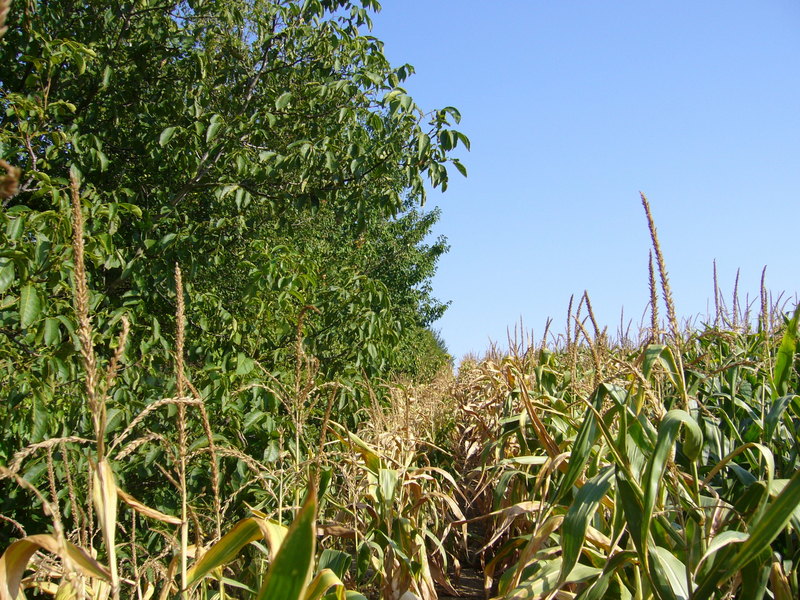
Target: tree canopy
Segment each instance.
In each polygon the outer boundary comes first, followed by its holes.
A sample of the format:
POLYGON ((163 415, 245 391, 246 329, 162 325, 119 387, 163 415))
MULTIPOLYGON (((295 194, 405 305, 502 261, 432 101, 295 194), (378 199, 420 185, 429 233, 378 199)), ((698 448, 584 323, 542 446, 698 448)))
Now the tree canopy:
POLYGON ((11 12, 3 45, 0 154, 24 173, 20 193, 4 202, 6 233, 3 269, 8 312, 26 289, 35 307, 13 335, 20 341, 49 327, 51 340, 67 331, 49 319, 67 315, 58 302, 68 297, 68 277, 57 265, 67 258, 66 188, 69 169, 79 172, 86 211, 96 308, 130 312, 135 322, 154 329, 173 313, 171 273, 176 262, 186 270, 196 351, 226 354, 221 331, 244 353, 280 352, 304 307, 315 306, 305 327, 323 355, 338 345, 350 347, 337 361, 385 373, 391 367, 390 350, 407 329, 428 325, 443 308, 431 295, 428 281, 445 243, 423 244, 436 216, 410 210, 425 201, 425 184, 446 188, 448 161, 463 173, 463 166, 447 152, 469 140, 451 126, 460 119, 454 107, 424 113, 400 85, 413 71, 409 65, 391 67, 378 40, 361 32, 370 26, 369 11, 380 9, 375 1, 117 1, 32 2, 11 12))
POLYGON ((443 365, 449 357, 429 327, 446 307, 433 297, 430 284, 439 256, 448 249, 445 240, 425 241, 439 213, 422 211, 427 187, 446 189, 449 165, 466 174, 451 150, 470 141, 454 128, 461 116, 453 106, 424 112, 402 86, 413 71, 410 65, 391 66, 380 41, 369 35, 371 12, 381 9, 376 0, 321 0, 36 0, 12 5, 0 45, 0 159, 21 172, 18 188, 3 196, 0 227, 0 378, 9 398, 0 408, 0 420, 8 436, 0 461, 8 460, 7 450, 57 433, 65 422, 80 422, 78 342, 73 308, 69 174, 78 178, 84 217, 90 301, 101 358, 110 358, 122 316, 131 320, 131 331, 111 411, 119 423, 170 385, 174 356, 175 264, 183 269, 187 295, 187 368, 199 391, 236 425, 249 411, 280 412, 274 395, 257 388, 234 403, 230 395, 255 379, 291 380, 299 353, 314 358, 321 378, 424 374, 407 350, 416 347, 443 365), (12 416, 22 406, 31 417, 20 420, 12 416))

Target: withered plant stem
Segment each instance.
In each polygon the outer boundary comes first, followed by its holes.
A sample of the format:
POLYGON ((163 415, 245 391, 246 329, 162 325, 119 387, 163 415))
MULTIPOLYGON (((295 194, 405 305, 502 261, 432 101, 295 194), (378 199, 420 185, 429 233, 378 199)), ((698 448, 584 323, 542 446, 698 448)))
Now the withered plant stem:
POLYGON ((66 445, 62 440, 59 445, 65 468, 64 469, 73 520, 74 526, 79 538, 81 545, 86 548, 87 542, 84 529, 81 524, 80 517, 80 509, 76 499, 75 487, 71 472, 73 467, 72 462, 69 457, 66 445))
POLYGON ((52 500, 51 502, 57 512, 60 514, 60 505, 58 499, 53 459, 53 446, 49 446, 47 449, 47 466, 49 486, 52 500))
POLYGON ((208 441, 211 458, 212 490, 215 512, 215 531, 217 539, 221 539, 221 526, 222 514, 219 484, 219 470, 217 453, 209 418, 200 394, 196 388, 187 379, 186 384, 189 387, 196 399, 201 400, 198 405, 200 410, 203 429, 208 441))

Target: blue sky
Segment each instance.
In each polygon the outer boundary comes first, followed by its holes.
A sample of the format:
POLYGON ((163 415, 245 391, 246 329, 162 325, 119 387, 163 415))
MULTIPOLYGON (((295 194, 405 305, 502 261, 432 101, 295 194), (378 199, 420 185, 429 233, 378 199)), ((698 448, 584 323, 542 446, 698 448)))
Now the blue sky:
POLYGON ((443 210, 436 232, 447 236, 452 249, 441 261, 433 286, 438 297, 453 304, 437 324, 453 355, 484 352, 491 339, 505 344, 507 329, 522 320, 526 329, 541 335, 548 315, 554 318, 553 330, 563 332, 570 295, 588 291, 599 320, 615 331, 621 311, 638 326, 647 303, 648 233, 638 191, 648 195, 665 255, 678 311, 682 317, 704 316, 713 304, 712 263, 716 258, 721 288, 729 299, 737 269, 741 269, 740 297, 757 298, 762 267, 767 266, 767 286, 775 293, 784 291, 793 297, 800 288, 798 221, 800 181, 800 3, 796 0, 674 0, 670 2, 609 0, 383 0, 372 34, 385 42, 385 52, 393 64, 411 63, 417 70, 405 87, 426 110, 453 104, 463 113, 460 129, 472 139, 472 152, 462 155, 470 174, 466 180, 455 173, 447 193, 432 192, 429 202, 443 210))

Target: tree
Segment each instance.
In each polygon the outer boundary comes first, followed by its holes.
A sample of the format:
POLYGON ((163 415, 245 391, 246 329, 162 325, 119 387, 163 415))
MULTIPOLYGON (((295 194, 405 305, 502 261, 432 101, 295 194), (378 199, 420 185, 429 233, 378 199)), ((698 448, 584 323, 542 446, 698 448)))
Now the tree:
MULTIPOLYGON (((36 216, 63 205, 67 173, 71 165, 81 172, 83 193, 93 212, 90 226, 96 247, 93 275, 105 293, 101 304, 115 309, 130 301, 125 294, 135 289, 145 307, 141 314, 163 319, 172 312, 169 280, 175 261, 204 282, 191 292, 218 297, 218 311, 227 310, 225 302, 250 302, 246 264, 264 264, 276 239, 283 242, 298 218, 305 219, 306 242, 293 236, 298 248, 313 246, 313 240, 380 226, 364 253, 337 256, 352 266, 376 243, 390 243, 405 223, 426 234, 430 216, 411 225, 412 216, 386 220, 425 200, 424 177, 435 187, 447 187, 446 161, 462 167, 446 155, 458 143, 468 144, 466 137, 448 127, 460 117, 453 107, 424 115, 399 85, 413 70, 407 65, 391 68, 377 39, 359 34, 379 4, 366 0, 359 5, 348 1, 268 2, 261 0, 86 3, 85 1, 36 2, 28 10, 13 12, 3 44, 7 55, 0 70, 3 89, 2 155, 24 170, 22 192, 6 204, 6 215, 22 233, 36 216)), ((403 289, 395 283, 390 290, 406 295, 432 272, 424 267, 423 276, 403 289)), ((35 278, 27 281, 43 297, 50 294, 35 278)), ((47 234, 40 232, 23 238, 23 245, 47 234)))
POLYGON ((387 375, 396 365, 394 349, 437 317, 444 307, 431 296, 429 281, 445 242, 426 246, 423 241, 437 215, 414 210, 425 201, 426 184, 446 189, 448 162, 464 174, 464 167, 448 153, 469 139, 452 128, 461 117, 454 107, 424 113, 401 86, 414 69, 387 63, 380 40, 363 34, 378 3, 373 0, 104 0, 42 0, 14 4, 0 46, 0 157, 22 172, 18 193, 4 199, 0 219, 0 358, 5 364, 0 379, 10 398, 0 409, 0 424, 8 433, 0 455, 5 462, 13 449, 56 433, 68 424, 87 427, 81 409, 71 285, 72 264, 68 173, 79 176, 86 223, 86 251, 96 330, 111 335, 124 314, 132 320, 130 340, 112 409, 117 423, 127 421, 138 406, 164 394, 171 384, 175 295, 172 276, 176 262, 184 269, 188 299, 188 357, 191 377, 227 427, 235 428, 254 404, 278 411, 275 401, 254 393, 243 400, 231 401, 231 391, 265 371, 279 378, 292 378, 298 329, 309 354, 319 355, 324 376, 387 375), (24 406, 30 421, 12 418, 24 406))

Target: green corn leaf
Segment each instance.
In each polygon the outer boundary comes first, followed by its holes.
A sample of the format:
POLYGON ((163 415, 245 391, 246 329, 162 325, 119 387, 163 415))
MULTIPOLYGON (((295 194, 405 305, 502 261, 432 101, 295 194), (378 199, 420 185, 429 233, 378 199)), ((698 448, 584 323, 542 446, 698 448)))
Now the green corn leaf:
POLYGON ((204 577, 215 569, 228 563, 235 559, 246 545, 263 537, 260 519, 252 517, 238 522, 233 528, 207 551, 198 562, 193 565, 187 572, 187 586, 190 586, 204 577))
POLYGON ((555 498, 559 500, 565 496, 579 478, 583 471, 590 454, 591 449, 599 435, 594 411, 600 411, 605 393, 605 385, 600 385, 595 391, 591 400, 591 404, 595 410, 587 409, 583 422, 574 443, 570 454, 569 465, 555 498))
POLYGON ((601 575, 577 596, 575 600, 602 600, 607 597, 606 594, 609 584, 612 578, 621 569, 636 559, 636 553, 632 551, 624 551, 614 555, 606 564, 601 575))
POLYGON ((749 538, 749 535, 743 532, 733 530, 729 530, 721 533, 714 537, 710 544, 698 563, 697 571, 700 565, 710 557, 719 551, 723 548, 735 543, 741 543, 745 541, 749 538))
POLYGON ((35 287, 31 284, 27 284, 20 290, 19 304, 20 324, 22 328, 27 328, 37 320, 41 312, 41 300, 35 287))
POLYGON ((797 471, 774 501, 765 509, 755 524, 751 527, 748 539, 743 542, 737 552, 730 561, 709 572, 698 585, 696 597, 701 598, 709 597, 720 582, 725 581, 747 565, 763 555, 769 558, 769 548, 773 540, 784 530, 800 502, 800 471, 797 471))
POLYGON ((350 432, 346 432, 351 442, 351 443, 355 445, 355 449, 360 453, 368 469, 372 472, 377 475, 383 466, 383 462, 376 452, 365 442, 355 434, 350 432))
POLYGON ((330 569, 321 569, 308 586, 303 596, 303 600, 318 600, 325 596, 334 587, 337 600, 344 600, 344 585, 339 577, 330 569))
POLYGON ((383 511, 390 510, 394 501, 395 494, 399 480, 397 471, 390 469, 380 469, 378 475, 379 487, 378 485, 380 506, 376 507, 383 511))
POLYGON ((687 573, 685 565, 668 550, 659 546, 654 546, 651 553, 650 572, 656 594, 660 600, 688 600, 690 596, 689 585, 687 581, 687 573))
POLYGON ((786 409, 789 405, 797 396, 789 394, 780 397, 774 400, 770 409, 764 420, 764 428, 763 441, 771 441, 776 428, 786 409))
POLYGON ((800 304, 798 304, 783 336, 778 352, 773 373, 773 388, 772 395, 774 400, 783 395, 786 395, 788 388, 788 381, 791 371, 793 359, 795 353, 797 349, 797 338, 798 322, 800 322, 800 304))
POLYGON ((299 600, 303 599, 311 577, 315 553, 316 533, 316 513, 317 507, 316 490, 312 486, 304 503, 289 529, 282 545, 268 571, 256 600, 299 600))
POLYGON ((677 437, 681 423, 687 427, 687 440, 684 446, 684 451, 690 459, 696 459, 699 455, 702 445, 702 432, 694 419, 687 412, 680 410, 671 410, 664 416, 659 427, 656 445, 645 474, 644 487, 643 509, 640 535, 642 542, 646 543, 660 484, 665 470, 668 457, 677 437))
POLYGON ((770 572, 770 565, 766 564, 760 565, 754 561, 742 569, 741 576, 742 584, 736 596, 736 600, 763 600, 768 597, 767 592, 767 588, 770 572))
POLYGON ((341 578, 345 576, 349 569, 353 559, 351 554, 339 550, 329 549, 325 549, 321 554, 319 559, 318 566, 319 570, 328 569, 332 570, 337 576, 341 578))
POLYGON ((587 528, 601 500, 607 493, 612 483, 614 475, 614 467, 610 466, 601 473, 584 484, 577 493, 573 502, 568 511, 562 526, 562 562, 560 578, 564 580, 576 565, 585 539, 587 528))
POLYGON ((599 575, 602 571, 596 568, 580 564, 575 566, 563 581, 559 583, 562 566, 560 557, 546 562, 544 566, 530 579, 523 582, 506 596, 506 600, 524 600, 542 597, 556 589, 559 585, 583 581, 599 575))
POLYGON ((673 352, 668 346, 657 344, 651 344, 645 349, 642 367, 642 372, 645 378, 649 379, 653 367, 657 362, 661 363, 672 383, 677 387, 681 387, 681 382, 680 373, 673 352))
POLYGON ((742 567, 764 551, 768 549, 773 540, 783 531, 800 503, 800 471, 797 471, 774 501, 768 506, 752 529, 748 540, 744 542, 729 568, 734 572, 742 567))
POLYGON ((621 468, 616 468, 616 487, 618 497, 622 504, 623 512, 628 525, 628 530, 633 541, 641 562, 644 562, 644 555, 646 538, 642 539, 643 504, 641 491, 630 481, 621 468))

